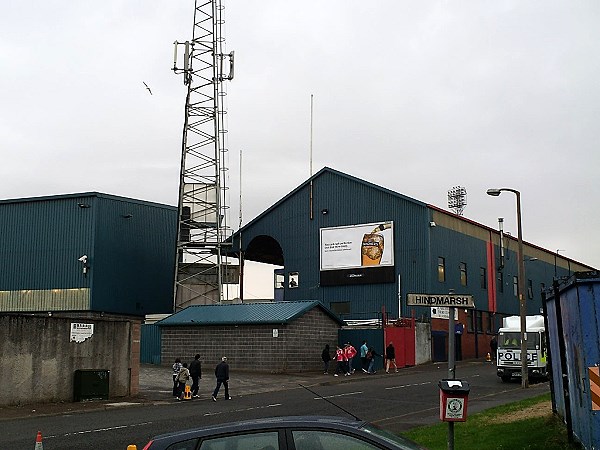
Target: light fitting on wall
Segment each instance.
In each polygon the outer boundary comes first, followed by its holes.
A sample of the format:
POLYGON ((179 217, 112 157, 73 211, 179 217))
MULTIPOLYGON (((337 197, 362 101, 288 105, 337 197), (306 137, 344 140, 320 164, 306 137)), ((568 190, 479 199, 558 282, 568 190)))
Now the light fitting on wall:
POLYGON ((124 218, 128 219, 133 217, 133 214, 129 214, 131 213, 127 214, 122 214, 121 217, 124 218))
POLYGON ((430 221, 429 224, 430 227, 436 227, 437 225, 435 221, 430 221))
POLYGON ((84 203, 78 203, 78 206, 81 208, 90 208, 91 206, 91 205, 84 203))
POLYGON ((322 215, 327 215, 329 213, 328 209, 322 209, 321 212, 322 215))

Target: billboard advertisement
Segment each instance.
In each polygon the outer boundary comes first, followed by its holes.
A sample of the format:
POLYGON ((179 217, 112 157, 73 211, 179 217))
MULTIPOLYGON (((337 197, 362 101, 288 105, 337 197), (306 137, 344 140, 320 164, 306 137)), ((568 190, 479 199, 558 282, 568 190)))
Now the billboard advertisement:
POLYGON ((394 230, 392 221, 326 228, 320 229, 320 259, 321 285, 387 282, 394 281, 394 230))

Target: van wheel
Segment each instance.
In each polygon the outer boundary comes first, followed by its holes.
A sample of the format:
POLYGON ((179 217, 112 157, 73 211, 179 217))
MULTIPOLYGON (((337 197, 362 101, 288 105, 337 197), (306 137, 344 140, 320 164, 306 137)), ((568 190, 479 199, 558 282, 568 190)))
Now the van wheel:
POLYGON ((511 376, 505 376, 507 375, 501 377, 501 378, 503 382, 510 382, 511 380, 511 376))

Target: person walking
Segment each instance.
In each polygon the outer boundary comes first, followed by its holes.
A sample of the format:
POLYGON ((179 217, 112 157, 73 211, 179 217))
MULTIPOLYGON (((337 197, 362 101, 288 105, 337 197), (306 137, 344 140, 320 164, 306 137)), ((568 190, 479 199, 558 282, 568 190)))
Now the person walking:
POLYGON ((338 377, 340 373, 345 373, 345 360, 344 351, 339 345, 337 346, 336 347, 336 370, 335 368, 334 376, 338 377))
POLYGON ((324 374, 328 374, 329 361, 330 362, 331 361, 330 348, 329 344, 326 344, 322 352, 321 358, 322 358, 324 370, 324 374))
POLYGON ((217 382, 216 387, 212 395, 212 399, 215 403, 217 400, 217 396, 220 389, 221 385, 223 385, 225 390, 225 399, 230 400, 228 384, 229 376, 229 367, 227 361, 227 357, 223 356, 221 362, 216 366, 215 371, 216 380, 217 382))
POLYGON ((386 373, 389 373, 389 371, 391 364, 393 364, 395 369, 395 372, 398 372, 398 370, 395 359, 395 349, 392 342, 391 341, 386 349, 386 363, 385 370, 386 368, 386 373))
POLYGON ((179 401, 183 399, 186 384, 190 377, 190 373, 187 367, 187 363, 183 363, 182 367, 177 377, 178 385, 177 391, 177 395, 176 399, 179 401))
POLYGON ((191 389, 193 398, 199 398, 198 392, 199 390, 199 379, 201 379, 201 367, 200 354, 196 354, 193 361, 190 363, 189 368, 190 375, 192 379, 192 385, 191 389))
POLYGON ((368 374, 375 374, 376 372, 374 369, 375 362, 375 358, 378 357, 382 357, 376 351, 373 347, 370 347, 368 352, 367 354, 367 358, 369 361, 369 363, 367 371, 368 374))
POLYGON ((174 363, 172 367, 173 390, 172 393, 173 397, 178 397, 178 382, 177 378, 182 367, 182 364, 180 358, 176 358, 174 363))
POLYGON ((352 343, 347 343, 345 346, 344 350, 345 356, 347 362, 346 369, 346 375, 350 375, 355 372, 354 371, 353 364, 353 359, 354 357, 357 353, 356 349, 350 344, 352 343))
POLYGON ((369 350, 366 339, 364 340, 360 348, 361 367, 363 372, 367 373, 368 371, 368 366, 369 362, 367 358, 367 354, 369 350))

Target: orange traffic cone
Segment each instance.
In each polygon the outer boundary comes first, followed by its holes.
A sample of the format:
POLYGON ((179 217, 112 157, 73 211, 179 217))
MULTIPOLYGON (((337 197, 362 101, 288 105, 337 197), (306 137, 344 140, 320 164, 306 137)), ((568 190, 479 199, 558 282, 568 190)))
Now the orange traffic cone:
POLYGON ((491 354, 488 352, 486 356, 486 362, 491 362, 491 354))
POLYGON ((185 388, 184 395, 183 399, 186 400, 191 400, 192 398, 191 389, 189 385, 186 385, 185 388))
POLYGON ((36 439, 35 446, 34 450, 43 450, 42 435, 40 431, 38 431, 36 439))

